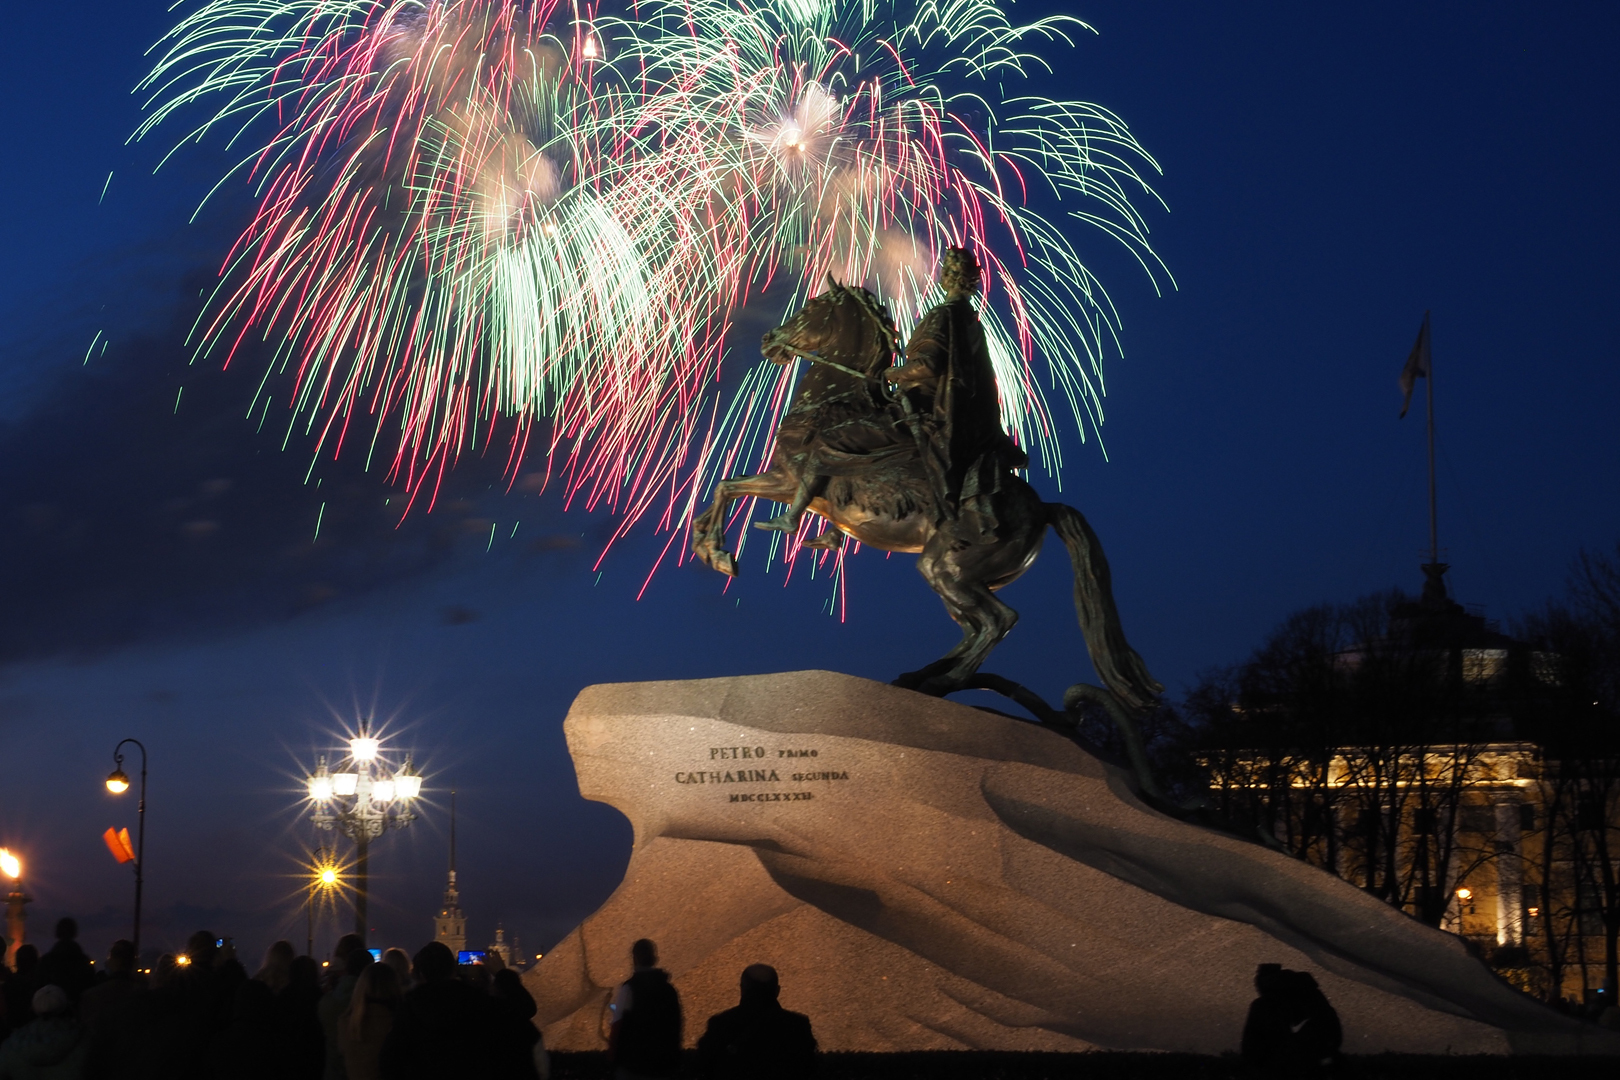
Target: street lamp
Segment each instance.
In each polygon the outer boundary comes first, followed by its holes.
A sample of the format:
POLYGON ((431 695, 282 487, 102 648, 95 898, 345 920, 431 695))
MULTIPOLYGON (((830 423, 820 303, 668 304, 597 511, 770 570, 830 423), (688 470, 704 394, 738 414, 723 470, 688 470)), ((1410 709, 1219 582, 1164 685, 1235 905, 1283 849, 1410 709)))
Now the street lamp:
POLYGON ((402 829, 415 820, 414 801, 421 794, 422 777, 414 771, 409 757, 396 769, 383 755, 380 740, 363 727, 349 742, 348 768, 329 772, 324 755, 320 758, 316 772, 306 778, 307 795, 313 804, 311 820, 318 829, 338 831, 356 842, 354 877, 356 930, 364 940, 367 934, 368 864, 370 842, 389 829, 402 829))
POLYGON ((310 868, 311 873, 307 906, 308 919, 306 955, 313 956, 314 913, 318 895, 328 899, 333 891, 339 886, 341 879, 339 869, 335 864, 329 851, 322 849, 316 855, 310 868))
POLYGON ((142 759, 138 808, 138 821, 136 857, 134 861, 135 887, 133 945, 137 966, 140 956, 142 900, 144 874, 144 818, 146 806, 147 753, 143 744, 136 739, 126 738, 116 745, 114 753, 115 768, 108 776, 105 783, 108 791, 115 795, 122 795, 131 787, 130 779, 122 768, 124 760, 122 750, 125 745, 133 744, 140 750, 142 759))
POLYGON ((16 950, 23 944, 25 932, 25 916, 24 905, 33 899, 23 893, 20 881, 22 866, 20 859, 8 849, 0 847, 0 873, 12 880, 12 887, 6 902, 7 934, 9 940, 5 956, 6 965, 11 966, 16 950))

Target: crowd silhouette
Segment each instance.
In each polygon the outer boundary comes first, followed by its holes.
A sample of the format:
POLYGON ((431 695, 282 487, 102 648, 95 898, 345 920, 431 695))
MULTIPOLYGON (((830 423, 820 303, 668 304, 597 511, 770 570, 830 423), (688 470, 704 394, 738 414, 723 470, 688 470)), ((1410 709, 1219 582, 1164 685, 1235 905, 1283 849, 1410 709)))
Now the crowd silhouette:
MULTIPOLYGON (((710 1017, 697 1046, 698 1075, 705 1080, 808 1080, 817 1068, 817 1046, 808 1017, 785 1009, 778 1002, 780 988, 777 971, 765 963, 743 969, 740 1005, 710 1017)), ((667 972, 657 966, 656 943, 642 938, 631 946, 633 973, 617 990, 610 1005, 609 1059, 613 1067, 613 1080, 670 1080, 681 1073, 684 1024, 679 996, 667 972)))
MULTIPOLYGON (((183 954, 164 953, 148 971, 138 971, 134 945, 116 940, 100 972, 78 942, 76 921, 65 917, 56 924, 53 945, 43 954, 31 943, 16 948, 11 970, 0 964, 0 1080, 549 1080, 548 1060, 534 1022, 537 1006, 516 972, 491 952, 483 964, 461 965, 445 944, 430 942, 411 957, 396 947, 375 958, 356 933, 339 938, 330 961, 322 965, 284 941, 274 943, 251 976, 230 941, 203 929, 192 935, 183 954)), ((781 1007, 778 973, 769 965, 753 964, 742 971, 739 1005, 709 1018, 694 1060, 702 1080, 808 1080, 817 1069, 817 1046, 808 1017, 781 1007)), ((1311 975, 1266 962, 1255 972, 1256 993, 1241 1036, 1241 1057, 1252 1076, 1285 1078, 1321 1076, 1334 1072, 1344 1035, 1337 1014, 1311 975)), ((631 946, 632 974, 612 997, 609 1058, 615 1080, 663 1080, 684 1072, 684 1023, 679 996, 650 939, 631 946)))
POLYGON ((1251 1004, 1242 1034, 1241 1051, 1245 1064, 1262 1077, 1290 1078, 1320 1076, 1330 1072, 1338 1060, 1343 1039, 1341 1021, 1311 973, 1286 969, 1276 963, 1260 963, 1254 981, 1258 997, 1251 1004))
POLYGON ((138 972, 133 944, 117 940, 99 971, 77 941, 78 927, 71 918, 56 925, 55 942, 43 955, 30 943, 16 948, 12 970, 0 967, 0 1080, 496 1080, 544 1080, 546 1058, 533 1020, 537 1007, 518 976, 491 953, 482 965, 459 965, 446 945, 431 942, 412 956, 393 948, 375 960, 358 935, 345 935, 325 966, 278 940, 251 976, 229 940, 204 929, 191 936, 183 954, 162 954, 148 972, 138 972))
MULTIPOLYGON (((482 964, 462 965, 443 943, 429 942, 412 957, 396 947, 374 957, 357 934, 344 935, 324 965, 279 940, 270 947, 257 971, 250 975, 230 940, 203 929, 192 935, 183 954, 164 953, 147 971, 140 971, 132 942, 116 940, 99 970, 77 942, 78 924, 66 917, 55 925, 55 943, 43 955, 31 943, 17 947, 11 970, 0 964, 0 1080, 549 1080, 549 1061, 535 1023, 536 1004, 517 973, 491 952, 482 964)), ((815 1071, 817 1049, 808 1017, 781 1008, 777 971, 759 963, 742 972, 740 1004, 709 1019, 695 1061, 706 1080, 802 1080, 815 1071)), ((684 1024, 678 995, 648 939, 632 946, 633 973, 614 996, 609 1056, 617 1080, 648 1080, 682 1073, 684 1024)))

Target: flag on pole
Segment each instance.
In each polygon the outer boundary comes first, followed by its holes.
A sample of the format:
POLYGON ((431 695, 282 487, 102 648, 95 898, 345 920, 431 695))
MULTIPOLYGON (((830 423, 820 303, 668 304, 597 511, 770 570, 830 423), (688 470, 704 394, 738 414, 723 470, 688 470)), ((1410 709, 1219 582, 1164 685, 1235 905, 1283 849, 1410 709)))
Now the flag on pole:
POLYGON ((104 842, 115 859, 121 864, 134 861, 136 857, 127 828, 117 831, 109 827, 103 834, 104 842))
POLYGON ((1422 377, 1430 377, 1431 371, 1429 312, 1426 312, 1418 337, 1400 374, 1400 385, 1403 395, 1403 402, 1400 417, 1404 418, 1408 410, 1416 379, 1422 377))

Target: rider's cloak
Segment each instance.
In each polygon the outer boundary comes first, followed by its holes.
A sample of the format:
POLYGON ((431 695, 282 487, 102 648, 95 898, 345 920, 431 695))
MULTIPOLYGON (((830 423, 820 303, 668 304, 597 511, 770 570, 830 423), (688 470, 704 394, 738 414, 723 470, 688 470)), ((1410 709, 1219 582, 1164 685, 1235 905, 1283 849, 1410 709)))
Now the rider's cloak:
POLYGON ((920 365, 929 376, 904 380, 921 392, 921 409, 928 417, 925 447, 942 496, 942 512, 959 520, 971 540, 991 540, 998 524, 992 502, 1008 470, 1025 467, 1029 458, 1008 436, 1002 423, 998 389, 985 335, 972 300, 964 295, 935 306, 924 316, 906 345, 907 366, 920 365))

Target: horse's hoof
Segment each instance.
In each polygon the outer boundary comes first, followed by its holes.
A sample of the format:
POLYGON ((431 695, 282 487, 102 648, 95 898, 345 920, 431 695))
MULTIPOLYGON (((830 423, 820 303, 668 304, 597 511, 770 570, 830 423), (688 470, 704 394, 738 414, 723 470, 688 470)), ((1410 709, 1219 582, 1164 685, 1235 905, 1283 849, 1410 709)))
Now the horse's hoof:
POLYGON ((928 668, 915 671, 904 673, 893 680, 890 685, 906 689, 916 690, 930 679, 931 674, 928 668))
POLYGON ((835 528, 830 528, 815 537, 806 540, 801 546, 805 548, 828 550, 837 550, 843 546, 844 534, 835 528))
POLYGON ((768 520, 753 523, 754 528, 764 531, 771 531, 785 533, 792 533, 797 531, 798 523, 792 520, 788 515, 784 514, 768 520))
POLYGON ((693 555, 699 560, 712 569, 735 578, 739 572, 735 558, 731 553, 707 544, 694 545, 693 555))
POLYGON ((896 678, 890 685, 913 690, 935 696, 942 696, 960 688, 962 680, 949 678, 946 674, 954 665, 952 658, 946 657, 935 661, 917 670, 905 673, 896 678))

